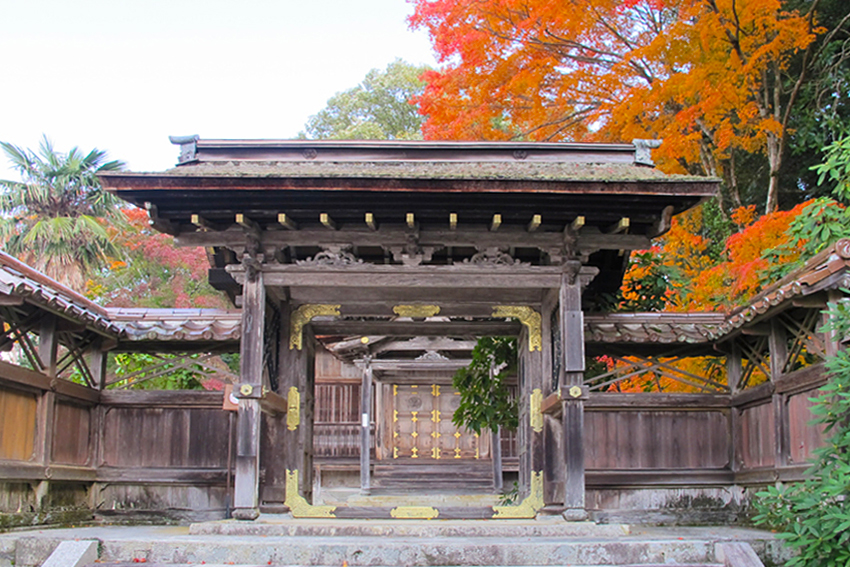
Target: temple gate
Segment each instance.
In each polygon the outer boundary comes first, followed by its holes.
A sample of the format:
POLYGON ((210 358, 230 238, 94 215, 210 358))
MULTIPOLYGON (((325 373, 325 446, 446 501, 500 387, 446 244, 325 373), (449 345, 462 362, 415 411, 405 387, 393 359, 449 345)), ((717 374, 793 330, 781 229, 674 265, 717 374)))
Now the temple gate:
MULTIPOLYGON (((517 434, 520 504, 479 510, 393 508, 368 512, 379 517, 532 517, 538 513, 560 513, 569 519, 585 518, 584 412, 586 403, 584 312, 605 293, 617 290, 631 250, 648 248, 650 239, 667 231, 673 216, 716 192, 716 179, 663 175, 651 166, 645 145, 387 142, 219 141, 192 137, 172 140, 181 145, 181 163, 173 170, 156 174, 112 173, 103 176, 105 187, 149 212, 152 226, 175 236, 181 245, 207 247, 212 263, 210 283, 228 292, 242 308, 241 373, 237 427, 235 517, 256 519, 261 506, 303 517, 363 517, 363 510, 313 505, 311 497, 315 337, 361 338, 365 346, 371 337, 444 337, 517 336, 519 340, 518 393, 521 419, 517 434), (261 427, 260 410, 285 402, 286 414, 261 427), (261 488, 260 463, 266 471, 261 488)), ((436 417, 452 409, 435 382, 430 397, 412 392, 421 384, 390 384, 395 387, 391 410, 384 389, 382 411, 399 419, 382 436, 382 457, 442 459, 447 453, 464 460, 491 448, 490 440, 458 437, 436 417)), ((362 374, 361 487, 370 490, 371 402, 379 369, 366 348, 362 374)))

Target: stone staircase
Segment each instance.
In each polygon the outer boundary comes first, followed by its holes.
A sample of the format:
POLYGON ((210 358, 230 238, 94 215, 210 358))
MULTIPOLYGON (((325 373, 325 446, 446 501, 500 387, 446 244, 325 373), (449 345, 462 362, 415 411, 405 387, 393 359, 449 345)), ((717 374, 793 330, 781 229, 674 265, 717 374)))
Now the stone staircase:
MULTIPOLYGON (((729 528, 630 528, 620 525, 600 525, 549 520, 457 521, 431 521, 297 520, 260 517, 264 521, 250 522, 223 521, 195 524, 190 527, 99 527, 0 534, 0 566, 33 567, 42 565, 62 541, 88 539, 97 543, 98 566, 139 564, 180 566, 197 565, 285 566, 358 567, 374 566, 557 567, 623 566, 758 567, 761 563, 741 562, 746 553, 724 558, 721 547, 737 541, 751 547, 771 563, 779 564, 786 558, 780 545, 770 533, 729 528), (3 549, 7 550, 8 562, 3 562, 3 549)), ((76 567, 88 563, 64 563, 76 567)))

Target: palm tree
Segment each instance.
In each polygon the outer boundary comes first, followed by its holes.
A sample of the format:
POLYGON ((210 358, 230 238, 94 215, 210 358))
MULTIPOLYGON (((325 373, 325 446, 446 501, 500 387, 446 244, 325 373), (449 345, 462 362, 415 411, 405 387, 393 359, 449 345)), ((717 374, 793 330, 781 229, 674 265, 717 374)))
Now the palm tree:
POLYGON ((75 147, 65 154, 56 151, 50 141, 45 136, 40 143, 38 153, 20 148, 10 143, 0 142, 0 147, 21 177, 21 181, 0 180, 0 240, 6 251, 60 282, 82 292, 87 279, 86 274, 101 268, 108 257, 118 256, 108 234, 108 223, 119 226, 123 221, 116 198, 103 190, 97 177, 98 172, 124 168, 123 161, 106 161, 106 152, 95 149, 86 154, 75 147))

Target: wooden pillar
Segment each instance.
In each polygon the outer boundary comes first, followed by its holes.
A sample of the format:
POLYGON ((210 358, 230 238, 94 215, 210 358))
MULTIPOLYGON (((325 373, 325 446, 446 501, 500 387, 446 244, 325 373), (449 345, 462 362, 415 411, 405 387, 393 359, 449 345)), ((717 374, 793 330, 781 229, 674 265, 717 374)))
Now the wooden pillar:
POLYGON ((38 356, 44 367, 43 372, 52 379, 50 389, 45 391, 40 400, 38 411, 38 434, 37 457, 40 462, 46 466, 50 462, 54 429, 55 385, 57 378, 57 360, 58 338, 56 332, 56 317, 47 314, 41 321, 39 332, 39 339, 38 356))
POLYGON ((251 269, 243 285, 242 304, 242 335, 240 349, 240 365, 241 383, 236 390, 239 398, 239 406, 237 422, 236 467, 233 517, 242 520, 255 520, 259 515, 259 458, 261 418, 259 399, 262 395, 263 381, 263 365, 265 310, 266 298, 262 272, 251 269))
POLYGON ((373 372, 370 359, 367 357, 363 371, 361 390, 361 425, 360 438, 361 442, 360 447, 360 490, 361 494, 366 495, 370 494, 370 427, 372 419, 372 390, 373 372))
MULTIPOLYGON (((313 474, 313 423, 314 401, 315 341, 309 324, 295 330, 290 323, 296 314, 298 307, 288 302, 281 306, 282 336, 280 350, 279 379, 281 394, 288 398, 288 411, 285 424, 278 433, 279 438, 277 444, 279 455, 274 459, 275 477, 279 475, 284 479, 285 491, 285 502, 292 496, 300 496, 306 499, 308 503, 312 502, 313 474), (287 479, 287 474, 291 474, 297 481, 297 494, 291 496, 288 492, 291 486, 287 479), (290 336, 291 332, 299 332, 301 339, 298 345, 293 343, 290 336)), ((267 468, 267 480, 270 472, 267 468)))
MULTIPOLYGON (((828 331, 823 335, 825 348, 825 353, 826 357, 831 357, 837 354, 841 347, 841 340, 843 337, 839 336, 837 332, 833 331, 828 331)), ((838 290, 828 290, 828 301, 830 304, 834 304, 841 300, 844 296, 844 293, 838 290)), ((824 325, 829 323, 829 313, 823 313, 823 323, 824 325)))
POLYGON ((564 477, 564 517, 568 520, 584 520, 587 516, 585 508, 585 479, 583 442, 584 432, 584 401, 587 395, 583 383, 585 366, 583 314, 581 310, 581 282, 578 276, 580 267, 576 261, 566 265, 567 271, 562 275, 559 293, 559 304, 560 332, 563 349, 562 375, 559 382, 562 402, 564 477))
MULTIPOLYGON (((729 406, 728 439, 728 456, 730 471, 737 472, 741 469, 743 449, 741 445, 741 411, 733 404, 729 406)), ((740 347, 732 341, 731 349, 726 358, 727 381, 733 398, 740 390, 742 375, 742 355, 740 347)))
MULTIPOLYGON (((56 332, 56 318, 51 315, 46 315, 41 322, 39 330, 39 338, 38 357, 43 365, 43 372, 51 378, 50 388, 44 392, 39 400, 37 410, 37 433, 36 460, 45 467, 49 467, 52 457, 52 450, 54 430, 55 402, 55 383, 57 379, 57 360, 58 338, 56 332)), ((37 509, 41 509, 47 499, 51 483, 47 480, 43 480, 35 486, 35 497, 37 509)))
POLYGON ((779 392, 777 385, 779 380, 784 373, 788 353, 787 344, 787 339, 784 327, 775 319, 771 324, 769 339, 770 364, 771 380, 774 385, 773 401, 775 426, 775 467, 781 467, 787 465, 790 454, 789 448, 790 444, 790 438, 788 428, 788 416, 786 395, 779 392))
MULTIPOLYGON (((564 470, 563 445, 562 446, 563 430, 561 420, 549 413, 543 416, 544 430, 543 438, 544 448, 543 491, 544 505, 544 512, 561 513, 564 498, 563 492, 564 470)), ((558 313, 559 289, 551 289, 545 294, 541 310, 542 322, 542 346, 544 398, 560 389, 561 350, 560 339, 560 327, 558 313)))

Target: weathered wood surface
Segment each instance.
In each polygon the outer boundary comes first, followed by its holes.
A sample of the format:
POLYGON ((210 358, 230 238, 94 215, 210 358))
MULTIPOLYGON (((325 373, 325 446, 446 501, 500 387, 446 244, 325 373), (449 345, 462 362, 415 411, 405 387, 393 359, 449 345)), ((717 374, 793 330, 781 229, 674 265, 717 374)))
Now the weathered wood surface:
POLYGON ((727 466, 729 457, 727 431, 729 414, 719 410, 697 411, 644 411, 585 411, 585 457, 588 469, 630 470, 649 469, 715 469, 727 466))
POLYGON ((33 458, 35 448, 36 418, 38 402, 38 397, 30 392, 0 387, 0 460, 28 461, 33 458))
POLYGON ((118 467, 194 467, 199 468, 226 467, 228 428, 228 413, 220 409, 151 407, 114 407, 107 410, 104 421, 103 444, 104 465, 118 467))
POLYGON ((54 408, 53 425, 54 433, 52 437, 51 462, 74 465, 85 465, 89 463, 91 452, 91 418, 92 408, 61 401, 57 401, 54 408))
POLYGON ((776 463, 775 437, 776 431, 774 424, 775 414, 772 402, 746 408, 741 413, 741 447, 744 469, 771 467, 776 463))
POLYGON ((814 456, 814 449, 823 446, 825 437, 823 424, 812 424, 813 415, 810 410, 815 404, 811 399, 821 394, 816 390, 807 390, 788 397, 787 412, 788 416, 789 452, 789 464, 804 464, 814 456))

